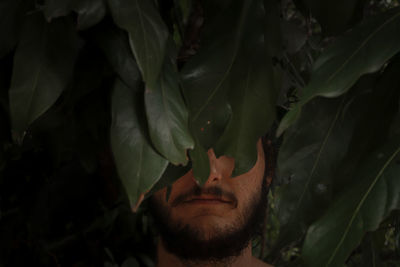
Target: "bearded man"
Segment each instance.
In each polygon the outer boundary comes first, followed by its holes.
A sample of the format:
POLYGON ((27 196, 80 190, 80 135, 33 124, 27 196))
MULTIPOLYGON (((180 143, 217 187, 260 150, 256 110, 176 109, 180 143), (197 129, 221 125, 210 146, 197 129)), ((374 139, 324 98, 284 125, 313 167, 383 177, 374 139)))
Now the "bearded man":
POLYGON ((157 267, 204 266, 229 266, 233 267, 240 266, 271 266, 252 256, 251 240, 257 235, 263 231, 267 202, 268 182, 265 174, 265 158, 263 146, 261 140, 257 144, 258 157, 256 163, 250 171, 237 177, 231 177, 234 166, 234 159, 226 156, 216 157, 212 148, 208 152, 210 163, 210 176, 201 188, 190 171, 176 181, 172 186, 168 202, 166 198, 166 187, 152 195, 150 207, 160 232, 160 237, 157 250, 157 267))

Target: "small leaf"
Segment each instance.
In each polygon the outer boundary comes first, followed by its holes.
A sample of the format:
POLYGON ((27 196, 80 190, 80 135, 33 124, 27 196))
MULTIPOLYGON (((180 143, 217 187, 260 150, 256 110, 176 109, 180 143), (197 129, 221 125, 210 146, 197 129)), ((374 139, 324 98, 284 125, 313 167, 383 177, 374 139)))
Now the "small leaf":
POLYGON ((10 91, 9 92, 12 127, 15 137, 21 141, 25 132, 30 124, 52 106, 67 85, 70 80, 74 66, 75 60, 78 50, 78 39, 72 21, 68 19, 59 19, 50 24, 46 22, 40 13, 35 13, 27 18, 21 34, 21 39, 14 58, 14 64, 10 91))
POLYGON ((303 253, 304 259, 309 266, 343 266, 344 262, 351 252, 360 242, 364 234, 368 231, 372 231, 376 230, 380 223, 392 210, 400 208, 399 195, 400 197, 400 183, 398 178, 400 173, 400 164, 397 163, 400 159, 400 138, 398 135, 395 140, 385 145, 385 146, 370 154, 370 158, 360 165, 358 170, 354 177, 358 181, 338 198, 328 210, 323 217, 316 222, 309 228, 303 247, 303 253))
POLYGON ((166 58, 163 69, 158 81, 152 85, 146 86, 145 95, 146 114, 149 124, 149 130, 152 142, 158 151, 174 165, 182 164, 184 165, 188 162, 187 149, 192 149, 195 144, 189 132, 188 123, 188 113, 179 86, 179 76, 172 62, 166 58))
POLYGON ((154 4, 153 1, 143 0, 108 0, 112 15, 116 25, 125 30, 129 33, 129 37, 131 48, 135 56, 138 65, 146 85, 151 85, 157 80, 163 65, 168 35, 168 30, 154 4))
POLYGON ((111 139, 112 149, 119 176, 126 191, 132 207, 137 205, 140 197, 151 189, 161 177, 168 165, 168 161, 157 153, 150 144, 146 135, 146 128, 144 120, 146 114, 143 114, 143 94, 125 85, 118 79, 114 87, 112 101, 112 116, 111 139))
POLYGON ((332 97, 336 97, 346 92, 359 79, 361 75, 374 72, 380 69, 385 62, 400 51, 400 8, 395 8, 368 21, 355 28, 346 36, 338 40, 330 47, 323 52, 314 65, 310 83, 303 90, 303 94, 300 101, 293 110, 290 110, 281 121, 277 134, 280 135, 284 131, 298 118, 298 114, 303 106, 316 96, 332 97))

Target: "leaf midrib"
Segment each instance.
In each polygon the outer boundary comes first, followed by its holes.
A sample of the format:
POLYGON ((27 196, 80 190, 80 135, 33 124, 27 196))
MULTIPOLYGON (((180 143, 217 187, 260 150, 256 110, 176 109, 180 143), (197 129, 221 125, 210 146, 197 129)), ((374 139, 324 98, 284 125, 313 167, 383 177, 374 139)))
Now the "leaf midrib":
POLYGON ((243 30, 246 18, 247 18, 249 6, 251 5, 251 3, 247 5, 246 5, 241 14, 239 22, 239 29, 234 48, 234 52, 232 56, 231 60, 226 71, 219 82, 218 82, 216 87, 212 90, 210 94, 204 103, 199 109, 193 116, 193 121, 197 120, 199 116, 208 105, 211 101, 211 100, 215 95, 221 87, 231 70, 237 56, 240 44, 241 44, 241 40, 240 40, 243 34, 243 30))
POLYGON ((340 247, 343 243, 354 221, 365 201, 373 189, 375 185, 384 172, 400 151, 400 145, 388 160, 387 160, 374 179, 359 203, 356 208, 341 238, 335 249, 328 260, 326 266, 329 266, 333 260, 337 253, 340 247))

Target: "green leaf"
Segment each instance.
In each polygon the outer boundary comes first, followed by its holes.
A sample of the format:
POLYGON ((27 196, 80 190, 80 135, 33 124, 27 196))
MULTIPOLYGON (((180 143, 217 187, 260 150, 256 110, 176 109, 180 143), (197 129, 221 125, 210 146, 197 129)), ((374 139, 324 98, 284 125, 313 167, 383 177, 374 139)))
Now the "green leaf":
POLYGON ((129 40, 127 34, 113 25, 102 23, 101 27, 97 27, 92 33, 92 37, 103 52, 108 61, 121 80, 129 87, 133 88, 137 87, 140 80, 140 73, 133 55, 129 45, 129 40))
POLYGON ((398 196, 400 195, 400 184, 398 179, 400 172, 400 149, 399 136, 397 136, 394 141, 387 144, 380 149, 370 154, 370 156, 360 167, 354 177, 358 181, 338 198, 327 211, 323 217, 317 221, 309 228, 303 247, 303 256, 308 266, 343 266, 344 262, 351 252, 360 242, 365 232, 376 230, 380 223, 392 210, 400 208, 400 204, 398 196))
POLYGON ((168 164, 168 161, 156 152, 150 144, 146 135, 146 125, 144 121, 145 115, 143 112, 143 94, 132 89, 123 84, 120 80, 117 80, 114 89, 112 100, 112 116, 111 139, 112 150, 119 175, 126 191, 132 207, 137 206, 140 196, 148 192, 156 183, 160 179, 168 164))
POLYGON ((313 69, 310 82, 303 90, 303 94, 300 101, 293 110, 290 110, 281 121, 277 134, 278 136, 285 130, 298 118, 298 114, 303 106, 316 96, 332 97, 336 97, 346 92, 359 79, 361 75, 374 72, 380 69, 385 62, 400 51, 400 8, 395 8, 377 16, 355 28, 347 35, 337 41, 323 52, 316 62, 313 69))
POLYGON ((215 149, 217 155, 226 155, 235 158, 235 167, 232 174, 233 178, 250 170, 254 165, 257 159, 256 144, 259 138, 267 132, 275 118, 275 108, 277 88, 275 86, 272 65, 271 55, 267 54, 266 44, 258 40, 267 40, 269 32, 264 33, 265 17, 265 12, 256 12, 263 9, 259 6, 262 2, 255 2, 251 8, 252 19, 248 23, 251 30, 243 36, 247 43, 243 45, 235 63, 234 64, 231 71, 231 84, 228 95, 230 104, 232 109, 232 114, 224 132, 217 142, 215 149))
POLYGON ((283 247, 300 238, 305 232, 307 228, 318 216, 324 209, 329 202, 331 193, 330 183, 332 178, 332 174, 346 154, 354 127, 355 121, 364 109, 361 101, 361 109, 359 103, 355 103, 345 108, 350 102, 351 98, 342 97, 338 99, 328 99, 318 98, 310 102, 304 109, 299 120, 285 133, 284 140, 278 155, 278 167, 277 182, 286 183, 281 188, 279 196, 276 200, 276 205, 281 228, 278 241, 275 249, 279 250, 283 247))
POLYGON ((20 0, 5 0, 0 2, 0 59, 9 52, 16 46, 18 39, 18 35, 20 30, 20 26, 22 22, 24 13, 27 8, 23 4, 24 1, 20 0))
POLYGON ((281 188, 281 193, 276 205, 278 209, 281 226, 281 231, 276 250, 301 237, 309 225, 321 215, 329 204, 334 193, 348 187, 352 172, 363 157, 377 148, 382 141, 386 140, 390 124, 397 109, 397 103, 399 95, 398 88, 400 81, 398 74, 399 61, 391 63, 382 75, 376 74, 363 77, 345 96, 335 99, 316 98, 305 106, 300 118, 285 134, 283 144, 278 155, 278 183, 288 183, 281 188))
POLYGON ((74 10, 78 15, 77 25, 79 30, 84 30, 89 28, 99 23, 103 19, 106 14, 106 6, 104 0, 77 0, 75 5, 74 10))
POLYGON ((75 60, 78 50, 78 40, 73 23, 68 19, 59 19, 50 24, 46 22, 40 13, 35 13, 27 18, 21 34, 21 39, 14 58, 13 72, 12 76, 11 87, 9 92, 12 127, 13 132, 16 139, 21 141, 25 132, 30 124, 47 110, 55 102, 69 82, 73 71, 75 60))
POLYGON ((104 0, 46 0, 43 9, 45 16, 48 21, 51 21, 52 19, 68 15, 70 12, 74 11, 78 14, 77 25, 79 30, 84 30, 89 28, 95 25, 101 21, 104 17, 106 13, 106 8, 104 0))
MULTIPOLYGON (((273 110, 270 117, 265 117, 265 110, 271 111, 275 103, 273 98, 265 97, 274 90, 269 82, 272 70, 268 70, 271 60, 266 53, 266 46, 264 42, 265 13, 263 7, 263 1, 257 0, 253 1, 226 1, 217 8, 210 2, 205 2, 205 13, 213 14, 205 21, 203 43, 197 54, 187 62, 182 72, 185 98, 190 109, 191 129, 196 141, 195 150, 190 154, 193 161, 193 169, 200 171, 202 167, 196 166, 195 162, 206 164, 206 150, 211 147, 216 146, 217 157, 223 154, 237 158, 234 174, 239 174, 251 168, 255 162, 256 154, 256 141, 266 130, 270 124, 273 110), (252 115, 259 111, 258 116, 253 119, 249 117, 244 121, 240 113, 249 108, 247 115, 252 115), (252 62, 255 58, 258 68, 253 68, 252 62), (254 103, 249 103, 255 99, 257 94, 260 99, 254 103), (250 83, 246 84, 247 77, 252 79, 250 83), (229 121, 229 129, 224 129, 229 121), (245 98, 241 100, 242 94, 246 94, 245 98), (221 140, 218 145, 217 141, 221 136, 221 140), (264 71, 264 77, 259 76, 264 71), (195 160, 196 155, 201 158, 195 160), (247 133, 243 133, 246 128, 247 133), (258 119, 257 123, 253 122, 258 119)), ((205 170, 202 177, 194 176, 199 180, 206 181, 205 170)))
POLYGON ((176 166, 172 164, 168 164, 168 166, 162 176, 159 180, 152 188, 146 196, 147 197, 149 197, 156 192, 166 187, 170 186, 177 180, 191 170, 191 165, 189 164, 186 166, 176 166))
POLYGON ((173 164, 177 165, 180 164, 186 165, 188 160, 187 153, 187 149, 192 149, 194 146, 194 142, 189 132, 188 123, 188 112, 181 93, 179 85, 179 76, 172 61, 167 58, 164 63, 164 67, 157 82, 152 85, 147 85, 145 92, 145 103, 147 119, 149 123, 149 131, 152 142, 158 151, 173 164))
POLYGON ((168 30, 155 6, 153 1, 143 0, 108 0, 112 15, 116 25, 125 30, 129 33, 129 38, 131 47, 142 75, 143 79, 147 85, 152 85, 157 80, 163 65, 168 35, 168 30))

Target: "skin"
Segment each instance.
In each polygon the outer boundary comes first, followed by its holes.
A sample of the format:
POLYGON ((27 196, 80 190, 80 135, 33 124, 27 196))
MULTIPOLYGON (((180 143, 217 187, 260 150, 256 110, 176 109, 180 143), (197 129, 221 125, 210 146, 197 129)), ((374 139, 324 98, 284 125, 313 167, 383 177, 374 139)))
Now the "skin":
MULTIPOLYGON (((161 190, 154 194, 158 203, 171 212, 171 219, 184 224, 188 224, 201 230, 202 236, 205 240, 212 237, 217 228, 221 229, 239 222, 244 224, 241 214, 246 214, 246 209, 250 206, 251 197, 255 194, 259 194, 263 178, 265 165, 264 154, 261 141, 257 143, 258 157, 256 164, 250 171, 235 178, 230 178, 234 167, 234 159, 226 156, 216 157, 212 149, 208 150, 208 155, 210 162, 210 175, 203 188, 217 186, 227 192, 233 194, 237 201, 234 201, 228 197, 216 198, 218 197, 207 195, 202 195, 198 197, 189 197, 175 206, 173 203, 178 197, 185 193, 197 183, 193 175, 192 171, 190 171, 180 178, 173 184, 168 202, 166 202, 166 189, 161 190)), ((177 267, 182 266, 188 266, 188 262, 184 263, 174 255, 165 250, 161 241, 158 244, 158 267, 164 267, 173 266, 177 267)), ((229 266, 272 266, 263 262, 252 256, 251 249, 251 244, 249 244, 240 256, 236 258, 229 266)), ((214 263, 208 265, 202 262, 201 266, 218 266, 214 263)), ((201 265, 192 264, 193 267, 201 265)))

